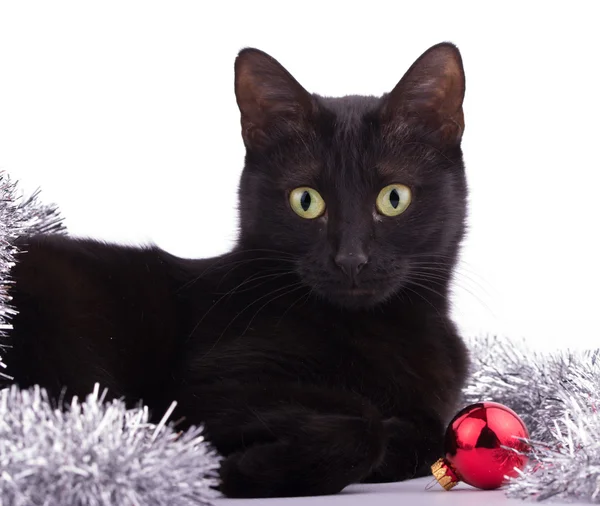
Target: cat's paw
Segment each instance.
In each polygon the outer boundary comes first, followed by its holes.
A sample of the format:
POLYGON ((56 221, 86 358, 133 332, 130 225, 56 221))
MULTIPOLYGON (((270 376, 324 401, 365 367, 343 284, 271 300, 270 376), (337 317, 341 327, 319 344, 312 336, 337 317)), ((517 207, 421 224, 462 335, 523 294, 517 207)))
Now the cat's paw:
POLYGON ((365 483, 372 483, 395 482, 430 475, 430 466, 442 454, 443 440, 443 425, 438 421, 434 421, 423 418, 420 422, 394 417, 384 420, 383 427, 389 438, 384 460, 361 481, 365 483))
POLYGON ((261 497, 262 495, 250 477, 242 472, 239 463, 240 459, 243 458, 244 452, 238 452, 229 456, 221 462, 220 471, 220 485, 219 489, 225 496, 233 498, 252 498, 261 497))
POLYGON ((268 444, 257 445, 246 450, 229 456, 222 462, 220 470, 221 485, 220 490, 225 496, 233 498, 253 498, 288 497, 314 495, 325 495, 338 493, 348 484, 345 480, 341 480, 333 473, 329 476, 316 472, 313 466, 300 462, 297 455, 298 448, 292 448, 289 443, 277 442, 268 444))
POLYGON ((230 497, 273 497, 327 495, 338 493, 348 485, 359 481, 379 465, 384 454, 388 437, 379 418, 360 417, 340 415, 321 415, 313 414, 305 419, 285 436, 273 442, 257 444, 230 455, 221 463, 221 492, 230 497))

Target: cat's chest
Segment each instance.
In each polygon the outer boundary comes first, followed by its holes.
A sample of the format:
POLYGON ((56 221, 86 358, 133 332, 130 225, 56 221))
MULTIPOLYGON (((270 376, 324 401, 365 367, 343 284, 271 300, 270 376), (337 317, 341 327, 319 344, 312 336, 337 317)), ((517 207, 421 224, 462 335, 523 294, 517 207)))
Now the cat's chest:
POLYGON ((341 314, 306 313, 289 311, 285 316, 260 315, 249 323, 240 318, 240 325, 232 324, 226 333, 216 334, 206 343, 213 342, 204 353, 208 376, 230 377, 235 374, 237 380, 266 382, 273 381, 317 385, 354 392, 368 398, 385 413, 394 414, 400 405, 422 396, 423 379, 427 373, 427 364, 431 357, 427 356, 424 336, 418 335, 420 331, 414 324, 399 317, 371 315, 354 318, 341 314))
POLYGON ((368 398, 385 413, 394 414, 401 406, 413 404, 439 391, 443 385, 442 371, 446 371, 448 360, 443 346, 438 345, 445 336, 433 335, 444 326, 432 329, 431 318, 395 308, 354 314, 293 299, 287 300, 283 297, 266 305, 271 300, 258 297, 244 297, 237 300, 234 296, 225 304, 217 304, 205 318, 198 318, 194 349, 186 350, 186 356, 191 360, 194 378, 200 381, 233 380, 242 384, 250 382, 306 384, 355 392, 368 398))
POLYGON ((427 380, 430 358, 425 351, 427 347, 422 346, 425 336, 414 334, 415 330, 405 321, 404 329, 401 319, 386 324, 370 322, 366 325, 353 322, 345 327, 344 334, 337 334, 335 342, 331 343, 322 358, 323 367, 332 385, 342 386, 367 397, 383 411, 391 414, 397 410, 399 404, 417 399, 423 395, 422 387, 427 380), (333 362, 336 367, 328 367, 333 362))

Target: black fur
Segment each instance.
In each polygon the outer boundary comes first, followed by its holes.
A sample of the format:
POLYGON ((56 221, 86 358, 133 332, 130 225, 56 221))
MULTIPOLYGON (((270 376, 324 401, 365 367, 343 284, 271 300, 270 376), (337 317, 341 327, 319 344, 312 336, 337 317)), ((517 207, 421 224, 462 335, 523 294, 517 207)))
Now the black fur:
POLYGON ((209 438, 225 458, 221 472, 223 493, 233 497, 256 497, 331 494, 354 482, 395 481, 422 475, 441 453, 444 427, 456 408, 467 367, 467 353, 449 317, 448 289, 464 229, 467 193, 460 145, 464 80, 459 51, 449 43, 432 47, 418 60, 391 93, 382 97, 327 98, 308 94, 275 60, 255 49, 243 50, 236 61, 236 90, 247 154, 239 191, 241 226, 238 244, 231 253, 213 259, 183 260, 153 247, 135 248, 55 236, 42 236, 21 240, 23 252, 14 270, 14 303, 20 312, 14 321, 13 347, 5 358, 20 387, 41 384, 57 397, 65 386, 68 394, 86 395, 96 381, 132 403, 143 398, 158 419, 173 398, 187 424, 204 423, 209 438), (326 202, 326 213, 312 221, 297 216, 288 205, 289 191, 301 185, 317 189, 326 202), (412 188, 413 201, 404 213, 395 217, 379 215, 374 204, 380 189, 397 182, 412 188))

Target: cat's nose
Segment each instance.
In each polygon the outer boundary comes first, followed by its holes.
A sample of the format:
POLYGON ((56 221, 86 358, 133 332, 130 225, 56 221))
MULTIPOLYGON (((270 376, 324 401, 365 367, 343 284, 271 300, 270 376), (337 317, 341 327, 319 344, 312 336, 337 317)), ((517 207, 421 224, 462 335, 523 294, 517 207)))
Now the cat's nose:
POLYGON ((356 277, 368 261, 367 255, 361 251, 341 251, 336 254, 334 260, 335 262, 345 274, 353 279, 356 277))

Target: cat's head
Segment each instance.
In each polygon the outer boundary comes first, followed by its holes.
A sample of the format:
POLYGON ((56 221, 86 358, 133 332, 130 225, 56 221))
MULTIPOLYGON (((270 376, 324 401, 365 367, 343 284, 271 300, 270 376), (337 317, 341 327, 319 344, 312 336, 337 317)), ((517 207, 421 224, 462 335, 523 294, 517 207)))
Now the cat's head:
POLYGON ((368 307, 383 301, 406 289, 429 285, 433 293, 445 290, 464 231, 467 194, 460 142, 464 127, 462 106, 465 88, 465 79, 459 50, 451 44, 443 43, 430 48, 410 68, 390 93, 382 97, 360 96, 328 98, 308 93, 275 59, 256 49, 244 49, 235 62, 235 91, 241 113, 242 133, 246 149, 246 160, 239 191, 240 225, 240 248, 282 250, 295 256, 294 268, 304 283, 331 302, 347 307, 368 307))

